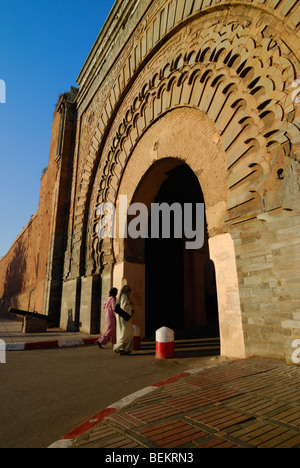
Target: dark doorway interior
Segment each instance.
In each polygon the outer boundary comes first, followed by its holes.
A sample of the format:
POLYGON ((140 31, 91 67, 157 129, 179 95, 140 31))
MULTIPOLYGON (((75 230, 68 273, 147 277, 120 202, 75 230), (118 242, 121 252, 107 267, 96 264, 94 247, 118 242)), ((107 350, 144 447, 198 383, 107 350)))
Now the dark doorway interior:
MULTIPOLYGON (((146 283, 146 317, 145 321, 147 337, 153 338, 156 330, 163 326, 167 326, 175 331, 177 337, 188 338, 218 334, 218 313, 215 277, 213 265, 209 258, 207 232, 205 228, 205 244, 200 250, 187 250, 185 246, 186 238, 179 239, 172 236, 168 239, 161 238, 155 239, 149 235, 145 245, 146 283)), ((154 201, 159 204, 164 202, 169 204, 178 203, 182 204, 187 203, 205 203, 200 185, 196 176, 188 166, 183 164, 168 172, 168 177, 163 183, 154 201)), ((149 219, 149 233, 151 228, 151 219, 149 219)))

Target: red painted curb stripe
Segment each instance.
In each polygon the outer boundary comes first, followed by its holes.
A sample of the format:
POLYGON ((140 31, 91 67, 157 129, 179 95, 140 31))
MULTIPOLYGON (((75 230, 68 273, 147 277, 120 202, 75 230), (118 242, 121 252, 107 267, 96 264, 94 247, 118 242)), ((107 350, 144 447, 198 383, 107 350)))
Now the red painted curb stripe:
POLYGON ((39 342, 33 343, 35 342, 29 343, 25 343, 25 350, 41 349, 46 348, 54 348, 58 347, 58 341, 47 341, 43 342, 39 342))
POLYGON ((85 338, 84 340, 83 338, 83 343, 86 344, 93 344, 97 342, 99 338, 85 338))
POLYGON ((112 408, 108 408, 101 411, 79 426, 71 431, 70 433, 64 436, 61 440, 70 439, 74 439, 81 435, 101 422, 107 417, 117 411, 116 409, 112 408))
MULTIPOLYGON (((55 340, 53 341, 49 341, 35 342, 25 343, 23 349, 26 350, 47 349, 56 348, 60 347, 59 346, 59 340, 55 340)), ((99 339, 97 338, 86 338, 81 340, 83 345, 94 344, 99 339)), ((68 340, 65 340, 66 343, 68 343, 68 340)))
POLYGON ((153 385, 151 386, 156 387, 157 387, 165 385, 176 381, 180 379, 190 375, 188 372, 184 372, 184 373, 178 375, 165 380, 160 382, 153 385))

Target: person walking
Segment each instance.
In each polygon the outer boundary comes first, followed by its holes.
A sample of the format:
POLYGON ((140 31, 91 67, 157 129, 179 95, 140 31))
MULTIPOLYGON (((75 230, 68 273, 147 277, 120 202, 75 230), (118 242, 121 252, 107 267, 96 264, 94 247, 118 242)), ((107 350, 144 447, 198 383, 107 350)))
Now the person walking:
POLYGON ((113 287, 109 292, 109 298, 103 303, 103 307, 105 312, 105 319, 106 327, 105 331, 102 335, 97 341, 99 348, 111 341, 113 346, 115 345, 116 341, 116 319, 114 311, 116 304, 116 300, 118 289, 113 287))
POLYGON ((133 326, 132 319, 133 313, 132 304, 130 299, 130 295, 131 289, 127 284, 122 289, 119 296, 118 303, 120 304, 120 308, 124 311, 130 316, 129 320, 125 320, 124 318, 117 314, 116 313, 117 335, 117 341, 113 348, 115 352, 121 354, 129 354, 132 352, 133 342, 133 326))

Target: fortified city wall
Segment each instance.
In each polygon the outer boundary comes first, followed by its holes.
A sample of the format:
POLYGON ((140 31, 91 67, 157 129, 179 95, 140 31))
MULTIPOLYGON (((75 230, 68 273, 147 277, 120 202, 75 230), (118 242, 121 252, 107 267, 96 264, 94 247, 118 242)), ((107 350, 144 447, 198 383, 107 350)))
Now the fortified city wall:
MULTIPOLYGON (((57 168, 65 161, 66 166, 51 182, 65 188, 61 203, 55 204, 52 191, 52 223, 59 223, 41 243, 48 248, 43 310, 65 329, 71 319, 80 330, 92 333, 103 329, 104 317, 98 314, 112 284, 120 287, 125 280, 132 286, 137 322, 145 331, 147 303, 145 277, 147 266, 144 245, 116 239, 98 239, 99 204, 108 201, 118 206, 118 195, 127 195, 129 203, 136 200, 151 204, 167 172, 186 164, 198 178, 205 201, 209 250, 216 272, 222 354, 237 357, 257 355, 290 359, 293 341, 300 336, 300 131, 300 104, 293 98, 299 75, 300 36, 300 8, 297 0, 117 0, 77 79, 78 92, 66 98, 67 114, 56 114, 61 130, 65 124, 62 115, 69 117, 69 135, 59 132, 52 139, 54 147, 66 144, 61 160, 54 149, 49 164, 57 168)), ((36 282, 31 278, 23 293, 36 282)))

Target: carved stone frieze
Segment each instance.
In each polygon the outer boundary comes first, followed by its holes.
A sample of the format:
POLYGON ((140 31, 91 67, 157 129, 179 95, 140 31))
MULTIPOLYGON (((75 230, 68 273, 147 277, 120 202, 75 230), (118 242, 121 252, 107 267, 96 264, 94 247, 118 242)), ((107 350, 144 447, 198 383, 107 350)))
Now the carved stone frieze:
POLYGON ((291 160, 296 161, 299 153, 299 122, 294 119, 294 105, 291 98, 291 85, 296 78, 296 60, 281 44, 270 37, 266 37, 265 25, 252 25, 250 20, 244 20, 241 24, 233 19, 227 25, 220 21, 204 28, 194 24, 175 36, 146 67, 131 90, 119 111, 101 159, 94 185, 95 189, 91 200, 92 216, 88 232, 89 247, 95 270, 101 269, 111 256, 110 242, 100 240, 97 231, 99 220, 97 206, 105 201, 115 204, 120 178, 133 149, 146 130, 155 120, 176 107, 196 107, 213 121, 221 139, 225 151, 229 178, 226 222, 230 225, 255 217, 262 212, 275 209, 282 205, 287 195, 286 181, 291 182, 291 160))

